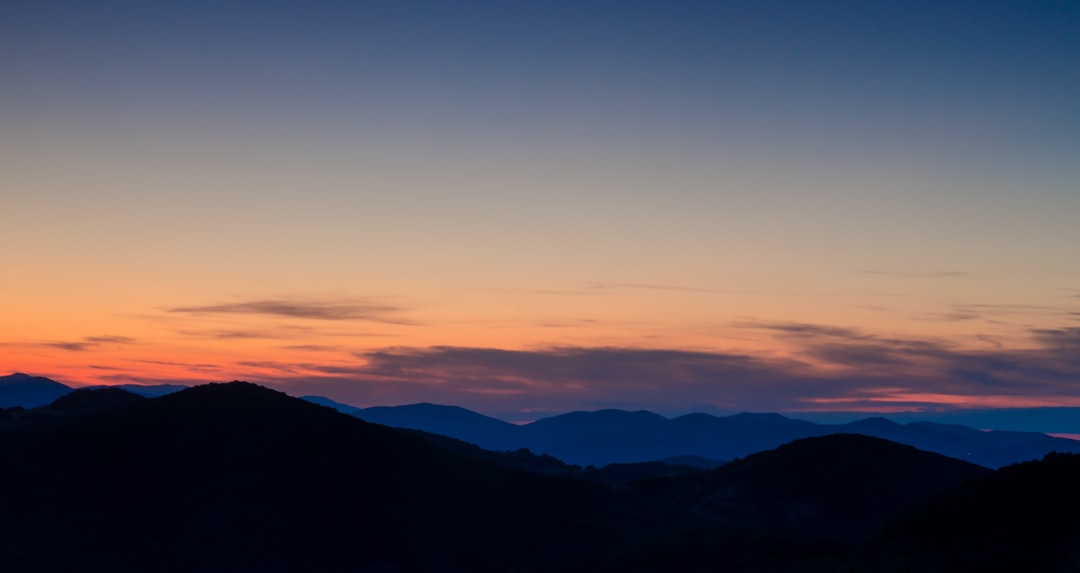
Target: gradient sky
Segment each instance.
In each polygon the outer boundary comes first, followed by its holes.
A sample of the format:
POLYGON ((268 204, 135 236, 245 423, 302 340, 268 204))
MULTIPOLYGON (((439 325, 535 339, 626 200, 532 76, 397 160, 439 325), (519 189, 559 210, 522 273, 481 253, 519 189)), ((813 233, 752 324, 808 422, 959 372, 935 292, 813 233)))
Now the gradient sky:
POLYGON ((437 402, 514 415, 608 407, 689 410, 882 410, 969 406, 1080 405, 1080 6, 1073 1, 867 2, 732 1, 597 2, 11 1, 0 3, 0 371, 25 371, 72 384, 191 382, 243 379, 359 405, 437 402))

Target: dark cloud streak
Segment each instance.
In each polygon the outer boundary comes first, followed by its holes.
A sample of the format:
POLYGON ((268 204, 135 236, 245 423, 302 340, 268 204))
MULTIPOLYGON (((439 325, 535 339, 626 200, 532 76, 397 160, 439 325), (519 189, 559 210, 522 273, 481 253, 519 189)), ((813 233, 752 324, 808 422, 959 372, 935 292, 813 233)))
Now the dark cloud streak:
POLYGON ((94 343, 80 342, 52 342, 42 344, 46 346, 68 351, 79 352, 85 352, 98 345, 94 343))
POLYGON ((131 344, 135 342, 133 338, 121 336, 91 336, 84 339, 86 342, 100 344, 131 344))
POLYGON ((772 411, 860 407, 951 407, 963 403, 980 404, 988 396, 1001 405, 1011 400, 1064 399, 1080 403, 1080 328, 1031 330, 1033 346, 1008 349, 996 341, 981 339, 974 349, 940 341, 887 337, 840 326, 765 322, 742 325, 771 333, 794 348, 794 359, 721 352, 620 347, 560 347, 520 350, 473 347, 392 347, 353 353, 354 360, 331 363, 248 361, 214 371, 267 384, 297 395, 317 394, 355 405, 395 404, 425 402, 456 404, 482 411, 598 409, 607 407, 677 410, 703 404, 731 410, 772 411))
POLYGON ((324 352, 341 350, 341 348, 337 346, 320 345, 310 344, 301 344, 299 345, 292 345, 282 346, 281 349, 317 352, 324 352))
POLYGON ((129 337, 104 335, 105 336, 92 336, 84 337, 82 341, 61 341, 41 343, 36 345, 41 346, 50 347, 73 352, 84 352, 93 350, 104 345, 125 344, 134 344, 135 340, 129 337))
POLYGON ((408 325, 412 323, 396 316, 404 310, 397 306, 366 301, 349 300, 327 301, 269 299, 211 305, 175 307, 167 309, 167 312, 199 315, 208 314, 252 315, 327 321, 367 321, 394 324, 408 325))

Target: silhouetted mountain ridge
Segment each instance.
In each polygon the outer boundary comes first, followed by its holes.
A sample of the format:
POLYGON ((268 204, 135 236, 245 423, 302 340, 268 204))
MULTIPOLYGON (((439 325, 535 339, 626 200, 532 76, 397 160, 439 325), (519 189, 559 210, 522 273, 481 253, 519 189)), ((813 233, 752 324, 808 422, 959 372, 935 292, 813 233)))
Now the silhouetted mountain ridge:
MULTIPOLYGON (((58 398, 72 392, 77 389, 45 377, 30 375, 16 372, 10 375, 0 377, 0 408, 10 408, 14 407, 33 408, 49 404, 58 398)), ((163 395, 185 389, 186 386, 164 384, 158 385, 121 384, 113 386, 93 386, 79 389, 119 388, 142 396, 150 397, 163 395)))
POLYGON ((189 386, 173 384, 152 384, 148 385, 138 384, 118 384, 114 385, 89 386, 87 389, 93 389, 112 388, 124 390, 144 397, 157 397, 187 389, 189 386))
POLYGON ((75 390, 56 399, 48 407, 55 410, 66 411, 80 411, 93 412, 106 411, 135 404, 145 399, 144 397, 121 388, 111 387, 103 387, 94 389, 83 389, 75 390))
POLYGON ((62 395, 50 404, 28 409, 21 407, 16 407, 0 410, 0 432, 19 432, 66 423, 76 419, 112 411, 132 405, 145 398, 118 388, 99 388, 74 390, 62 395))
POLYGON ((8 571, 61 570, 76 562, 86 571, 338 571, 343 570, 504 571, 523 562, 550 563, 632 542, 636 537, 684 522, 673 511, 656 513, 610 493, 604 486, 525 473, 450 454, 400 431, 362 421, 252 384, 232 383, 201 386, 21 435, 21 440, 0 440, 0 455, 14 471, 0 473, 0 503, 6 519, 0 522, 0 554, 8 571))
POLYGON ((1076 520, 1080 512, 1080 456, 1073 454, 1050 454, 1041 460, 1011 465, 917 505, 883 528, 843 566, 837 565, 831 571, 872 572, 945 571, 959 573, 991 571, 1080 571, 1080 520, 1076 520))
POLYGON ((634 463, 691 455, 717 460, 727 460, 774 448, 796 439, 840 433, 854 433, 882 438, 989 467, 996 467, 1041 457, 1052 451, 1080 452, 1080 442, 1033 432, 983 431, 956 425, 921 422, 901 424, 878 415, 846 424, 822 424, 792 419, 776 413, 745 413, 722 417, 699 413, 669 419, 647 411, 604 410, 593 412, 575 412, 541 419, 528 424, 515 425, 457 407, 424 404, 412 406, 381 407, 350 410, 351 415, 373 422, 443 434, 494 450, 528 449, 533 452, 550 455, 572 464, 602 466, 611 463, 634 463))
MULTIPOLYGON (((251 384, 236 382, 195 387, 159 398, 141 398, 117 389, 82 390, 33 411, 54 412, 54 423, 27 426, 0 437, 0 456, 8 471, 0 472, 0 555, 5 571, 64 571, 77 562, 81 571, 243 572, 312 571, 562 571, 806 571, 823 564, 842 563, 849 540, 861 538, 905 508, 989 470, 873 437, 847 434, 813 437, 739 459, 709 472, 657 463, 617 465, 591 471, 528 451, 490 452, 448 437, 368 423, 321 406, 251 384), (574 478, 596 479, 601 484, 555 476, 568 469, 574 478)), ((607 412, 606 417, 667 423, 651 414, 607 412)), ((1021 480, 1009 496, 1038 485, 1021 480)), ((767 427, 791 424, 764 416, 767 427)))
POLYGON ((426 403, 421 403, 406 406, 366 408, 354 413, 349 413, 366 421, 396 427, 421 430, 453 437, 481 445, 485 448, 499 450, 515 449, 513 440, 502 438, 510 436, 515 432, 515 425, 456 406, 445 406, 426 403))
POLYGON ((681 478, 637 483, 639 489, 692 510, 695 514, 724 522, 774 529, 787 529, 845 540, 853 540, 868 536, 886 521, 917 502, 960 485, 969 480, 990 473, 987 468, 882 439, 856 434, 834 434, 802 439, 728 463, 710 472, 681 478))

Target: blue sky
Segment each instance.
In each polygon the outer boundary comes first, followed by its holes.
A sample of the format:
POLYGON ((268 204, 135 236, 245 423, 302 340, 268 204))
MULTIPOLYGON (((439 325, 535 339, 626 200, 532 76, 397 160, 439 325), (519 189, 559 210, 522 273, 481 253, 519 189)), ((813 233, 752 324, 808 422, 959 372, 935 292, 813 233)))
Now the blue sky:
POLYGON ((966 404, 1031 406, 1080 403, 1077 366, 1061 350, 1079 326, 1080 194, 1080 6, 1061 2, 40 2, 0 5, 0 195, 10 275, 32 280, 5 281, 0 365, 78 383, 251 379, 362 402, 443 400, 492 409, 585 407, 600 404, 776 408, 966 404), (566 374, 566 355, 605 361, 626 352, 650 361, 637 390, 614 384, 587 366, 571 375, 573 391, 555 390, 537 377, 566 374), (930 365, 970 363, 1012 359, 1007 389, 987 367, 966 378, 930 365), (390 357, 411 357, 410 381, 372 386, 390 357), (433 359, 477 359, 466 384, 433 359), (883 377, 880 351, 907 359, 903 376, 883 377), (684 369, 703 352, 724 368, 684 369), (730 356, 747 357, 754 369, 726 370, 730 356), (1054 355, 1054 372, 1027 368, 1046 355, 1054 355), (875 348, 831 353, 841 341, 875 348), (660 373, 701 377, 674 385, 660 373))

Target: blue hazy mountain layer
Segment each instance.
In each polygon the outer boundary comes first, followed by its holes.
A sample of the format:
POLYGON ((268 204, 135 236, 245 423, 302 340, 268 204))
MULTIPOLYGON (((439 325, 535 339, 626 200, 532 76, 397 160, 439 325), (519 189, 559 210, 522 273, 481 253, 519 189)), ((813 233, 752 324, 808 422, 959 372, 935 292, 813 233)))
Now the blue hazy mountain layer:
POLYGON ((58 398, 71 392, 72 388, 44 377, 33 376, 22 373, 14 373, 7 376, 0 377, 0 408, 9 408, 14 407, 33 408, 51 403, 58 398))
MULTIPOLYGON (((512 424, 459 407, 427 404, 387 407, 358 408, 311 395, 308 400, 372 422, 394 427, 415 429, 453 437, 491 450, 514 450, 526 448, 538 454, 550 455, 572 464, 601 466, 611 463, 630 463, 686 456, 725 461, 776 447, 795 439, 840 433, 854 433, 887 439, 992 468, 1039 458, 1053 451, 1080 453, 1080 441, 1058 438, 1034 431, 982 430, 963 425, 924 421, 899 422, 880 417, 866 418, 845 423, 819 423, 789 418, 777 413, 745 413, 722 417, 699 413, 670 418, 646 411, 605 410, 590 412, 572 412, 521 425, 512 424)), ((0 408, 43 406, 74 391, 71 387, 46 378, 17 373, 0 377, 0 408)), ((1014 420, 1038 411, 1046 414, 1055 432, 1073 408, 1025 409, 1014 414, 1014 420)), ((128 384, 119 388, 147 397, 161 396, 184 388, 176 385, 141 386, 128 384)), ((983 415, 993 417, 1005 414, 987 410, 983 415)), ((975 413, 956 412, 958 417, 975 413)))
POLYGON ((572 464, 601 466, 611 463, 630 463, 684 456, 698 456, 711 460, 729 460, 776 447, 796 439, 842 433, 850 433, 882 438, 993 468, 1039 458, 1053 451, 1080 453, 1080 441, 1053 437, 1039 432, 985 431, 961 425, 930 422, 899 423, 882 417, 873 417, 842 424, 822 424, 788 418, 779 414, 740 414, 722 417, 699 413, 669 419, 647 411, 604 410, 592 412, 575 412, 542 419, 525 425, 515 425, 455 406, 416 404, 404 406, 361 408, 338 405, 339 410, 370 422, 443 434, 493 450, 512 450, 527 448, 535 453, 550 455, 572 464))
MULTIPOLYGON (((74 391, 74 388, 48 378, 20 373, 15 373, 5 376, 0 376, 0 408, 20 407, 25 408, 34 408, 50 404, 57 399, 74 391)), ((145 397, 157 397, 173 393, 187 388, 186 386, 169 384, 152 385, 122 384, 109 386, 93 386, 85 389, 118 388, 145 397)))
POLYGON ((502 450, 519 449, 518 426, 456 406, 444 406, 426 403, 392 407, 357 408, 335 402, 326 398, 307 396, 305 400, 334 408, 343 413, 355 416, 366 421, 399 428, 414 429, 453 437, 492 450, 502 450))
MULTIPOLYGON (((1032 407, 1030 408, 1005 408, 953 409, 938 411, 923 411, 897 412, 888 414, 889 419, 899 422, 910 422, 925 421, 946 424, 960 424, 974 428, 1051 433, 1080 434, 1080 407, 1032 407)), ((789 412, 791 416, 819 423, 830 423, 834 424, 851 422, 867 417, 865 412, 789 412)))

